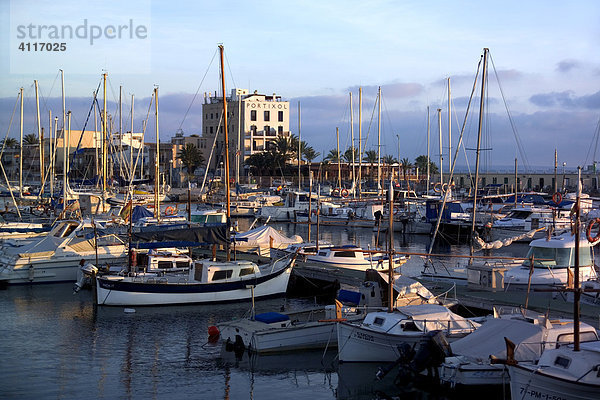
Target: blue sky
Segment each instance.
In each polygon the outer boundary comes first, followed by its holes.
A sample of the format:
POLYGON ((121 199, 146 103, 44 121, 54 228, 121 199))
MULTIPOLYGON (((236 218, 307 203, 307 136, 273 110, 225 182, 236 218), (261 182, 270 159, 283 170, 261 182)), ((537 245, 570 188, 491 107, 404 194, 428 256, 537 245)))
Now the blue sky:
MULTIPOLYGON (((219 90, 217 44, 224 43, 227 59, 227 88, 240 87, 269 94, 275 92, 292 102, 291 130, 297 134, 296 109, 299 100, 302 108, 302 138, 324 155, 335 146, 335 127, 340 127, 342 146, 349 146, 349 91, 353 91, 355 113, 358 87, 363 86, 363 132, 369 130, 368 149, 376 145, 376 122, 370 122, 377 86, 383 87, 382 153, 397 156, 400 137, 400 157, 412 159, 426 152, 426 107, 431 106, 431 157, 437 161, 438 146, 436 108, 442 107, 443 146, 447 152, 447 92, 445 79, 450 77, 453 101, 453 148, 465 115, 467 102, 482 49, 488 46, 491 56, 485 137, 485 168, 513 164, 516 156, 522 165, 551 167, 557 147, 560 161, 572 167, 598 160, 594 140, 600 115, 600 3, 596 1, 516 1, 488 2, 454 1, 305 1, 293 2, 259 1, 247 2, 159 1, 142 0, 129 2, 105 1, 98 5, 81 6, 80 2, 56 0, 52 1, 1 1, 0 6, 1 38, 0 83, 0 135, 18 136, 17 125, 7 128, 20 86, 25 88, 26 133, 34 130, 35 103, 32 83, 38 78, 42 94, 42 121, 46 121, 49 108, 55 114, 60 112, 58 68, 65 69, 67 105, 74 112, 74 127, 82 127, 103 69, 109 71, 111 110, 115 110, 119 84, 123 86, 125 98, 136 95, 136 130, 140 129, 154 85, 160 85, 160 137, 166 141, 180 126, 186 134, 200 133, 200 98, 196 99, 184 120, 194 93, 219 90), (77 54, 29 54, 33 59, 22 69, 14 68, 13 52, 17 42, 8 25, 21 17, 38 24, 74 23, 88 17, 90 23, 109 24, 116 16, 148 24, 149 36, 142 46, 131 46, 131 42, 103 40, 77 54), (511 128, 500 86, 517 132, 511 128), (518 139, 522 151, 515 148, 518 139)), ((478 108, 473 108, 464 133, 468 149, 475 146, 478 108)), ((474 165, 472 152, 467 151, 468 163, 474 165)), ((466 164, 464 155, 459 156, 459 164, 466 164)), ((128 120, 129 106, 123 116, 128 120)))

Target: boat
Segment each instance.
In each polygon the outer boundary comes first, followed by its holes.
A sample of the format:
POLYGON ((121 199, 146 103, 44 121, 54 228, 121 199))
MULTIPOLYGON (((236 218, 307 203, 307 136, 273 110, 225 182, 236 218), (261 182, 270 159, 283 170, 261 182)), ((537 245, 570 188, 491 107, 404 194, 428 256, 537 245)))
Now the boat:
POLYGON ((428 339, 428 333, 437 330, 442 331, 449 342, 462 338, 477 329, 480 324, 475 321, 459 316, 443 306, 435 304, 421 304, 394 308, 394 312, 376 312, 368 313, 362 323, 356 324, 345 322, 338 323, 338 354, 340 362, 394 362, 401 356, 399 345, 407 344, 411 346, 417 345, 428 339))
POLYGON ((184 272, 132 272, 125 275, 121 274, 98 276, 96 280, 96 300, 98 305, 117 306, 142 306, 188 304, 200 304, 241 301, 277 296, 285 294, 293 265, 295 261, 295 255, 273 261, 269 264, 258 265, 250 261, 230 261, 220 262, 209 260, 195 260, 184 272))
MULTIPOLYGON (((497 315, 484 322, 481 327, 471 334, 451 344, 452 356, 446 358, 439 368, 439 375, 441 383, 455 389, 472 389, 478 387, 487 387, 507 385, 510 379, 504 365, 494 363, 494 360, 506 358, 506 347, 504 338, 510 339, 516 346, 514 352, 514 359, 520 362, 534 362, 539 359, 543 351, 560 347, 573 342, 573 330, 574 324, 572 319, 552 319, 545 315, 536 313, 526 310, 520 310, 515 313, 497 315)), ((589 341, 598 340, 598 335, 595 328, 582 322, 580 326, 582 341, 589 341)))
POLYGON ((512 209, 504 218, 497 219, 491 223, 491 236, 492 240, 500 240, 517 236, 535 229, 539 230, 533 237, 533 239, 539 239, 544 237, 545 233, 540 228, 550 229, 557 232, 570 229, 571 225, 571 220, 569 216, 570 211, 548 206, 530 205, 522 205, 512 209))
MULTIPOLYGON (((570 280, 569 275, 573 273, 572 269, 575 264, 575 249, 576 245, 574 237, 569 231, 560 235, 547 238, 534 240, 529 244, 530 248, 526 258, 521 265, 507 270, 504 274, 504 285, 507 290, 515 289, 540 288, 544 289, 566 287, 570 280)), ((600 242, 591 243, 582 238, 579 242, 579 278, 581 282, 597 278, 596 267, 594 263, 593 247, 600 242)))
POLYGON ((81 221, 73 220, 62 220, 57 222, 46 236, 29 239, 4 240, 0 253, 0 283, 9 284, 47 283, 76 281, 81 260, 88 260, 97 259, 99 265, 116 264, 127 260, 127 246, 124 242, 115 232, 111 232, 107 223, 96 221, 93 225, 90 220, 81 221))
MULTIPOLYGON (((305 260, 307 262, 314 263, 331 267, 358 270, 364 271, 368 269, 381 269, 389 267, 389 256, 382 251, 365 251, 360 247, 353 245, 346 245, 342 246, 322 247, 314 254, 307 254, 305 260)), ((409 258, 403 255, 394 255, 392 258, 392 268, 398 268, 404 264, 409 258)))
POLYGON ((598 373, 600 362, 600 341, 583 342, 577 351, 573 345, 561 346, 544 352, 537 363, 508 363, 510 378, 511 399, 553 399, 576 400, 596 400, 600 391, 600 377, 598 373))
POLYGON ((261 207, 258 213, 257 217, 262 220, 281 221, 294 221, 298 212, 309 212, 309 203, 314 201, 314 208, 317 209, 317 201, 318 195, 315 193, 311 193, 300 191, 289 191, 287 194, 283 205, 279 206, 275 205, 261 207))
MULTIPOLYGON (((387 285, 387 275, 371 269, 365 275, 365 280, 357 291, 340 289, 334 305, 293 312, 268 312, 219 324, 221 340, 237 348, 247 349, 252 352, 267 353, 296 351, 310 349, 333 348, 337 347, 337 323, 342 321, 357 322, 361 321, 369 311, 378 310, 383 306, 382 293, 387 285)), ((394 282, 394 291, 396 295, 396 304, 421 304, 430 302, 434 297, 430 292, 416 281, 398 274, 394 282)))
POLYGON ((244 232, 236 232, 233 237, 234 246, 236 251, 255 253, 261 256, 269 257, 271 248, 277 249, 286 248, 292 244, 298 244, 303 242, 303 238, 298 235, 295 235, 291 238, 289 238, 267 224, 244 232))

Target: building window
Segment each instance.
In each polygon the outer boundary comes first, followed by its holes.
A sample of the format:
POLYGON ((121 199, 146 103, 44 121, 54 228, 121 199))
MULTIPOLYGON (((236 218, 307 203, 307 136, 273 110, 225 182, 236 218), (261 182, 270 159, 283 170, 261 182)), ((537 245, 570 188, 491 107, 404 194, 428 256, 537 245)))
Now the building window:
POLYGON ((211 119, 213 119, 213 113, 211 113, 210 116, 211 119))
POLYGON ((270 121, 270 111, 264 111, 264 121, 270 121))
POLYGON ((283 126, 278 126, 278 133, 279 135, 283 135, 283 126))
POLYGON ((213 128, 212 125, 209 129, 211 134, 213 133, 213 128))
POLYGON ((278 111, 278 122, 283 122, 284 120, 284 112, 282 111, 278 111))
POLYGON ((492 179, 492 183, 495 184, 497 184, 497 177, 493 177, 492 179))
POLYGON ((504 177, 504 184, 507 185, 508 185, 509 181, 508 177, 504 177))
POLYGON ((270 132, 270 126, 266 125, 268 126, 264 126, 264 131, 265 135, 268 135, 270 132))
POLYGON ((252 135, 256 135, 257 133, 257 126, 255 125, 251 125, 250 130, 252 134, 252 135))
POLYGON ((250 120, 252 121, 256 121, 257 119, 256 110, 251 110, 250 115, 250 120))

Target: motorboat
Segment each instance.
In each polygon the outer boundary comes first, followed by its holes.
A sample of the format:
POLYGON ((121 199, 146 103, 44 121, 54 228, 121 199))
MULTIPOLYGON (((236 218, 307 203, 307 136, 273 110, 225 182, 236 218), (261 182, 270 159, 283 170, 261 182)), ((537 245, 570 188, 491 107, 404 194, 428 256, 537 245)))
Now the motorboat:
MULTIPOLYGON (((452 356, 446 358, 439 368, 439 375, 441 383, 456 389, 508 385, 509 378, 505 365, 494 363, 494 359, 506 359, 506 347, 504 338, 507 338, 516 345, 514 351, 514 359, 520 362, 536 362, 545 350, 560 347, 573 342, 573 319, 552 319, 544 315, 525 310, 519 310, 518 312, 497 315, 487 320, 473 333, 451 344, 452 356)), ((595 328, 585 323, 580 323, 581 341, 594 341, 599 339, 595 328)))
POLYGON ((387 312, 381 311, 368 313, 363 322, 355 324, 346 322, 338 322, 338 354, 340 362, 394 362, 401 356, 399 345, 405 344, 416 346, 428 338, 430 332, 439 330, 444 333, 447 340, 451 342, 470 334, 481 325, 474 320, 468 319, 454 313, 444 306, 433 304, 421 304, 394 308, 394 312, 387 312))
POLYGON ((312 200, 313 206, 316 210, 318 195, 315 193, 311 193, 300 191, 289 191, 287 194, 283 205, 264 206, 260 208, 257 217, 264 220, 270 219, 272 221, 295 221, 296 213, 301 212, 309 212, 309 204, 312 200))
POLYGON ((294 255, 276 260, 268 264, 258 265, 249 261, 237 261, 219 262, 211 260, 197 260, 191 263, 185 271, 172 273, 168 271, 150 272, 131 272, 126 275, 120 274, 99 276, 96 280, 97 295, 96 300, 98 305, 119 306, 144 306, 244 301, 285 294, 292 268, 295 262, 294 255))
MULTIPOLYGON (((529 245, 529 251, 526 258, 521 265, 508 270, 504 274, 504 285, 507 290, 515 289, 554 288, 566 287, 570 280, 569 275, 573 273, 572 269, 575 264, 575 238, 569 231, 560 235, 531 241, 529 245)), ((591 243, 583 237, 579 242, 579 278, 581 282, 597 278, 596 267, 594 263, 593 247, 600 242, 591 243)))
POLYGON ((557 232, 570 229, 571 225, 571 220, 569 216, 569 210, 565 210, 554 207, 530 205, 522 205, 512 209, 504 218, 497 219, 491 223, 491 236, 492 240, 500 240, 514 237, 533 230, 538 230, 533 239, 543 238, 546 234, 541 228, 545 228, 557 232))
POLYGON ((0 256, 0 282, 7 284, 20 284, 62 282, 76 281, 78 269, 82 260, 88 260, 97 259, 99 265, 117 264, 127 259, 127 246, 115 231, 111 231, 105 223, 97 221, 93 224, 89 221, 62 220, 57 222, 46 236, 28 239, 5 240, 2 245, 0 256))
MULTIPOLYGON (((346 245, 342 246, 336 246, 320 248, 315 254, 310 254, 305 257, 307 262, 325 265, 332 267, 359 270, 364 271, 368 269, 379 269, 390 268, 389 255, 382 251, 365 251, 360 247, 352 245, 346 245)), ((403 265, 409 258, 403 255, 394 255, 392 258, 392 268, 397 268, 403 265)))
POLYGON ((600 341, 582 342, 579 350, 575 350, 573 345, 562 346, 544 351, 538 362, 523 362, 509 363, 508 368, 510 379, 511 399, 554 399, 577 400, 588 400, 597 399, 600 392, 600 374, 598 373, 600 364, 600 341))

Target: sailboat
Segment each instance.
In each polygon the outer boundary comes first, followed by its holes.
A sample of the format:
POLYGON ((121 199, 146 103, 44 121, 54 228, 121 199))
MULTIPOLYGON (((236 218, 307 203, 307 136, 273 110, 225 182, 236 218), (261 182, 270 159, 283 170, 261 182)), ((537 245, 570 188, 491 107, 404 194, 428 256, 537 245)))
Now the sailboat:
MULTIPOLYGON (((522 363, 515 361, 510 353, 506 361, 510 375, 511 395, 512 399, 541 399, 589 400, 597 399, 600 392, 600 340, 581 343, 581 328, 579 322, 579 313, 581 290, 579 283, 579 258, 578 253, 579 241, 581 177, 579 168, 578 191, 576 203, 575 242, 575 258, 574 289, 569 290, 574 293, 574 327, 573 332, 574 344, 544 351, 537 363, 532 362, 522 363)), ((514 345, 507 340, 507 353, 514 352, 514 345)))

